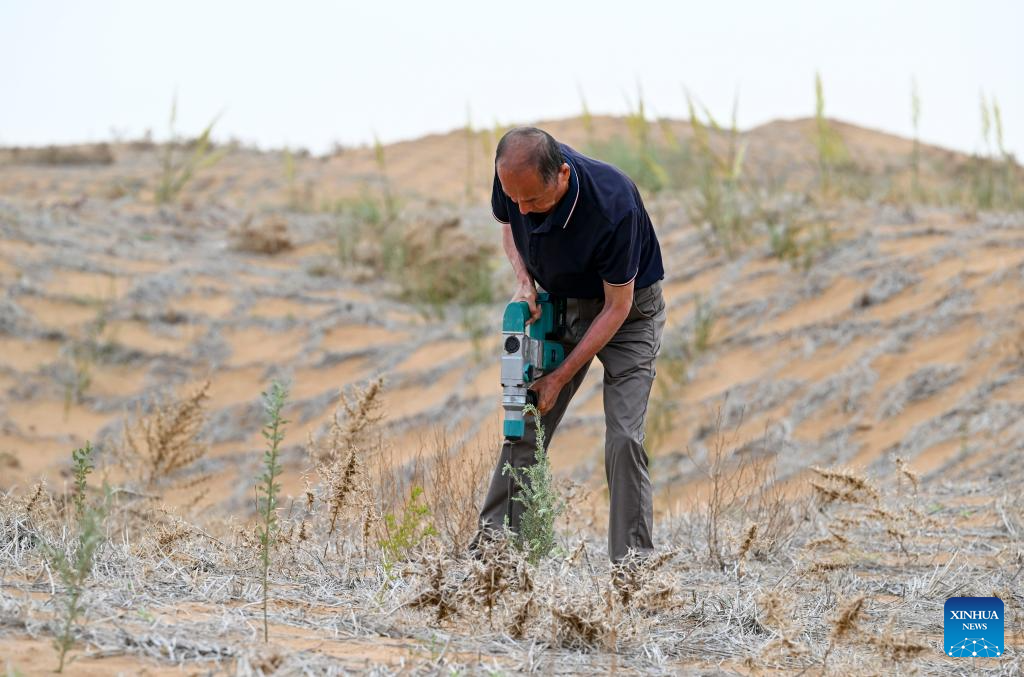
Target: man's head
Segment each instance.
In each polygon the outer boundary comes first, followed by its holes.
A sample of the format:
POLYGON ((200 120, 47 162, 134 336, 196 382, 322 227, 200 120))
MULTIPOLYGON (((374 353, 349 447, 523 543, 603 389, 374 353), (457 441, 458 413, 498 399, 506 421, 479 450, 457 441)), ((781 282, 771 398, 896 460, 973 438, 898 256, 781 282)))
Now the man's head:
POLYGON ((546 214, 554 208, 568 190, 570 171, 569 165, 565 162, 558 144, 547 132, 533 127, 517 127, 506 133, 498 143, 496 151, 495 168, 503 190, 517 205, 522 214, 546 214))

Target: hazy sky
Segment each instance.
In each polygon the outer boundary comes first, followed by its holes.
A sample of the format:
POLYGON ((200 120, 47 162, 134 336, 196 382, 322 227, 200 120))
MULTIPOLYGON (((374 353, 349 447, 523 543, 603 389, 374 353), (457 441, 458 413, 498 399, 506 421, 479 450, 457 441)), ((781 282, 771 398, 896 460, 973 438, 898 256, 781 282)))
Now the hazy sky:
POLYGON ((465 125, 468 109, 475 126, 488 126, 579 114, 581 90, 593 113, 623 113, 639 82, 651 114, 685 117, 685 86, 722 118, 728 118, 734 93, 739 91, 739 123, 744 128, 776 118, 813 115, 815 70, 823 75, 828 115, 909 136, 911 77, 916 77, 922 101, 921 134, 925 140, 968 151, 981 147, 979 95, 996 95, 1001 106, 1007 147, 1024 157, 1024 1, 881 1, 619 2, 426 2, 196 1, 0 1, 0 145, 109 140, 114 133, 136 137, 150 128, 158 139, 166 136, 171 96, 178 91, 178 131, 193 135, 221 111, 214 138, 234 137, 266 147, 289 145, 324 151, 335 141, 350 144, 369 141, 375 132, 385 142, 465 125))

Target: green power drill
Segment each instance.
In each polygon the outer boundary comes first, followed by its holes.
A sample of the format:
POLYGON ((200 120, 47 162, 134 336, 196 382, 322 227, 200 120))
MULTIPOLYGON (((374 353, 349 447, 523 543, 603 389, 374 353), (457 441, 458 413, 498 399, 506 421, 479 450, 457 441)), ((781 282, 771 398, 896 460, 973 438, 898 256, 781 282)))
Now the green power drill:
POLYGON ((506 307, 503 319, 503 353, 501 360, 502 405, 504 412, 503 432, 506 439, 517 440, 523 437, 525 430, 523 409, 528 404, 537 405, 536 393, 529 390, 530 383, 556 368, 564 360, 564 347, 555 340, 565 327, 566 308, 564 299, 559 299, 548 293, 538 293, 536 302, 541 311, 540 318, 528 326, 526 322, 531 318, 528 302, 522 301, 512 302, 506 307))

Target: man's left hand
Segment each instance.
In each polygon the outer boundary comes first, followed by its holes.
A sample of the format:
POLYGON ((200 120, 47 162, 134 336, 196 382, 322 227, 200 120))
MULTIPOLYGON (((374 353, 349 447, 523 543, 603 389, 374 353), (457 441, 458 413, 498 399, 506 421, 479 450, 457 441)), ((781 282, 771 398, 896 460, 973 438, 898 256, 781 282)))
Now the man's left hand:
POLYGON ((537 394, 537 409, 542 415, 547 413, 554 405, 560 393, 566 382, 560 376, 558 371, 554 371, 541 377, 532 383, 529 388, 537 394))

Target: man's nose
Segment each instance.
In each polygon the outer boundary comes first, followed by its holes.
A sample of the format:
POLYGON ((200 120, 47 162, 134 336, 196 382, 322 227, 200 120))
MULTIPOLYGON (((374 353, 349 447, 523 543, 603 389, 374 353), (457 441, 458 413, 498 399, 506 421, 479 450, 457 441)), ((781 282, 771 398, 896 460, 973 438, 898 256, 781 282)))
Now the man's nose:
POLYGON ((522 204, 520 202, 517 206, 519 210, 522 215, 526 215, 530 213, 529 209, 522 204))

